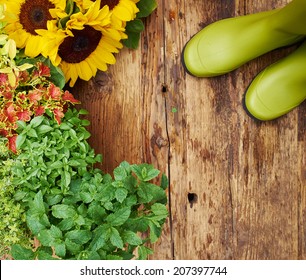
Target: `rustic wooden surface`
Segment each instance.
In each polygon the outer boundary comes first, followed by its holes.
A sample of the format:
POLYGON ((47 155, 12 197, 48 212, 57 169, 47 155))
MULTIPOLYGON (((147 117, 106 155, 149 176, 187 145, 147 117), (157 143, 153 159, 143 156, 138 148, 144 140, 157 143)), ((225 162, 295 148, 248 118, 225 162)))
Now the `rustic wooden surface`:
POLYGON ((242 97, 247 86, 261 69, 292 51, 292 47, 274 51, 250 62, 229 74, 214 78, 195 78, 186 74, 180 62, 182 48, 192 35, 211 22, 224 18, 258 12, 283 6, 291 0, 158 0, 159 8, 145 21, 146 29, 142 36, 140 48, 135 51, 124 49, 117 57, 117 64, 110 67, 108 73, 100 73, 88 83, 79 82, 74 90, 78 98, 82 100, 82 107, 90 111, 92 139, 91 144, 104 157, 103 170, 110 172, 124 159, 132 163, 148 162, 153 164, 169 176, 170 184, 168 189, 170 214, 161 239, 154 247, 155 253, 151 259, 306 259, 306 103, 300 106, 289 114, 275 121, 260 123, 248 117, 242 107, 242 97))

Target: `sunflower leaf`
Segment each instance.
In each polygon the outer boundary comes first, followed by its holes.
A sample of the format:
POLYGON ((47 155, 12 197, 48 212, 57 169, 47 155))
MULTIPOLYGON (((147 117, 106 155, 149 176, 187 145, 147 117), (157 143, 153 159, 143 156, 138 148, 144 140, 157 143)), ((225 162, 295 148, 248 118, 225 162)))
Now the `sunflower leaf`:
POLYGON ((122 41, 122 42, 127 48, 132 49, 137 49, 139 45, 140 35, 140 33, 131 32, 127 32, 128 37, 129 38, 122 41))
POLYGON ((140 0, 137 4, 139 11, 137 14, 137 18, 141 18, 149 16, 157 7, 157 2, 154 0, 140 0))

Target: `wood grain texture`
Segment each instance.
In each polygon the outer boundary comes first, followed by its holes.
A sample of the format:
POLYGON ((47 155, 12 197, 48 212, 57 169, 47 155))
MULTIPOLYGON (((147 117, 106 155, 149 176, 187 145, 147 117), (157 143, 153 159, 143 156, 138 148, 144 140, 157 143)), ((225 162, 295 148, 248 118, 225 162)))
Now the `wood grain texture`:
POLYGON ((246 88, 259 71, 271 63, 293 51, 295 47, 285 48, 271 52, 244 65, 235 71, 216 78, 194 78, 185 73, 181 63, 181 51, 191 36, 208 24, 223 18, 258 12, 284 6, 290 1, 212 0, 158 0, 159 7, 145 22, 146 28, 137 51, 123 50, 117 57, 117 63, 105 73, 100 73, 89 82, 79 82, 74 90, 83 107, 90 111, 91 145, 104 156, 103 170, 110 172, 124 159, 131 163, 150 162, 168 175, 170 180, 168 192, 170 216, 159 242, 153 246, 155 253, 151 259, 306 259, 306 103, 276 121, 260 123, 250 118, 242 108, 242 99, 246 88))

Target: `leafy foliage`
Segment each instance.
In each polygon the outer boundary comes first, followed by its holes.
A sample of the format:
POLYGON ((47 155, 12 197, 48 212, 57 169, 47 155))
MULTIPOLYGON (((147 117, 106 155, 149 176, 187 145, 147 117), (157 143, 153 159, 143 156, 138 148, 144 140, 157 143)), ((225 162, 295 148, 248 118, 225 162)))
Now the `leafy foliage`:
POLYGON ((4 138, 0 138, 0 255, 2 259, 9 251, 11 245, 20 242, 25 246, 28 247, 31 245, 29 241, 30 233, 26 226, 25 219, 26 221, 25 212, 20 203, 16 203, 14 200, 14 195, 17 189, 15 185, 12 184, 13 177, 11 167, 15 164, 14 155, 8 150, 7 145, 7 140, 4 138))
POLYGON ((141 32, 143 32, 145 27, 142 20, 147 17, 157 8, 157 4, 156 0, 140 0, 137 4, 139 11, 136 16, 136 19, 133 20, 126 23, 126 30, 125 32, 128 36, 128 38, 123 40, 122 41, 125 46, 131 49, 137 49, 139 45, 139 43, 141 32))
POLYGON ((16 152, 15 142, 16 138, 17 121, 23 121, 27 122, 31 120, 33 116, 39 116, 44 114, 47 110, 52 111, 54 116, 59 124, 64 114, 64 108, 69 104, 74 104, 79 103, 70 92, 62 90, 64 78, 60 70, 52 65, 49 60, 40 57, 33 59, 27 59, 23 57, 22 52, 18 54, 14 40, 8 39, 6 35, 0 35, 0 46, 3 45, 0 49, 0 135, 7 137, 9 140, 9 146, 12 151, 16 152))
POLYGON ((12 246, 12 254, 15 259, 50 259, 55 256, 65 259, 132 259, 137 249, 139 259, 144 259, 153 251, 145 246, 147 242, 155 242, 160 236, 162 227, 168 214, 166 206, 167 200, 164 189, 167 185, 167 179, 163 174, 161 187, 149 182, 158 176, 160 172, 148 164, 132 165, 124 161, 113 171, 113 176, 103 173, 100 169, 94 168, 94 164, 101 161, 101 156, 95 154, 87 141, 90 135, 84 126, 89 124, 88 120, 81 119, 81 115, 87 112, 69 109, 59 125, 51 115, 35 117, 28 124, 19 120, 17 146, 22 152, 16 158, 16 163, 12 169, 15 178, 13 183, 19 186, 14 198, 26 208, 26 221, 29 228, 40 242, 41 246, 34 252, 18 244, 12 246))

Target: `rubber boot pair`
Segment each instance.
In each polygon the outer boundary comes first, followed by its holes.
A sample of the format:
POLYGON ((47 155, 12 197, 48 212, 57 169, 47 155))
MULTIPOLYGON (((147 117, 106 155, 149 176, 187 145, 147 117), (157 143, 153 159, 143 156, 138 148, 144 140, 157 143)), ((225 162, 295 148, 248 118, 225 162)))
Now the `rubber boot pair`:
MULTIPOLYGON (((198 77, 211 77, 221 75, 234 70, 249 61, 274 49, 303 41, 306 36, 306 0, 294 0, 283 8, 235 18, 224 19, 207 26, 193 37, 186 45, 182 54, 183 62, 187 72, 198 77)), ((271 65, 258 74, 247 90, 244 99, 245 107, 249 114, 260 120, 271 120, 279 117, 287 113, 300 104, 306 99, 306 41, 296 50, 286 57, 271 65)))

